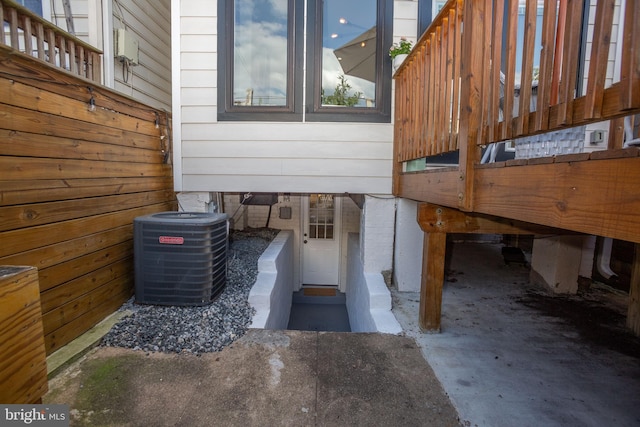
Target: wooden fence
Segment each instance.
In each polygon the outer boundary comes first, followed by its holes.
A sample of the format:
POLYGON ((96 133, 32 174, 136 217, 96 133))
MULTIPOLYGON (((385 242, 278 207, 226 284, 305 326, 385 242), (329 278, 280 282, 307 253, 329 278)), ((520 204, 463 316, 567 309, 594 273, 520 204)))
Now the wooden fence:
POLYGON ((99 85, 0 44, 0 265, 25 265, 37 267, 43 316, 46 353, 51 353, 86 331, 116 309, 133 294, 133 261, 132 222, 135 217, 159 211, 175 210, 176 206, 172 183, 170 114, 140 103, 99 85))

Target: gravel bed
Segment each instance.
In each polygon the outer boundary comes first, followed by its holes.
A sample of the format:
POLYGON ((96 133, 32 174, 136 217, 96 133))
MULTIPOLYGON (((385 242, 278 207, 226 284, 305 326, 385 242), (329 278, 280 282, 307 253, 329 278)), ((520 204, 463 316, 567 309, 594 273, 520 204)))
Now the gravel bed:
POLYGON ((133 312, 114 325, 101 342, 102 346, 124 347, 136 350, 175 353, 187 352, 196 354, 219 351, 244 335, 250 324, 254 311, 248 303, 248 296, 257 276, 257 263, 260 256, 280 230, 262 228, 230 232, 230 247, 228 258, 227 283, 224 291, 211 305, 199 307, 161 306, 135 304, 133 297, 119 309, 133 312))

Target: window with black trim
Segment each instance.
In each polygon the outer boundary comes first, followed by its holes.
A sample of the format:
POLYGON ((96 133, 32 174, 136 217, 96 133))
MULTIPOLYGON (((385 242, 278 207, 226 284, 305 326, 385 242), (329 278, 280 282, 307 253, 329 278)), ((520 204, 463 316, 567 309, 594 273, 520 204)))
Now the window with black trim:
POLYGON ((304 108, 307 121, 391 122, 391 65, 388 49, 392 41, 393 0, 307 0, 306 49, 306 74, 303 75, 304 51, 304 14, 305 0, 220 0, 218 14, 218 120, 242 120, 301 121, 304 108), (304 107, 302 92, 306 85, 306 98, 304 107))
POLYGON ((219 0, 218 37, 218 120, 302 120, 302 104, 303 0, 219 0))
POLYGON ((392 32, 393 0, 322 0, 311 2, 308 9, 307 40, 307 82, 306 115, 307 121, 343 121, 390 122, 391 94, 391 66, 388 50, 392 40, 392 32))

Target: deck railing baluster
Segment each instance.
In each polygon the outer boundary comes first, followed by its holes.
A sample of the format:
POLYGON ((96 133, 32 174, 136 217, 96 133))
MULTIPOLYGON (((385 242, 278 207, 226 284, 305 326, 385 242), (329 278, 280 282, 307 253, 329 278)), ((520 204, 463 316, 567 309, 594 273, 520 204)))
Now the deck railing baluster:
POLYGON ((96 82, 101 82, 101 63, 100 56, 102 52, 98 49, 86 43, 33 13, 26 8, 14 2, 4 0, 0 0, 0 22, 3 28, 3 32, 0 43, 8 45, 14 49, 68 71, 96 82), (9 23, 5 30, 4 22, 9 23))
POLYGON ((640 7, 635 1, 626 0, 619 25, 624 25, 621 65, 620 81, 607 85, 605 79, 613 25, 615 0, 598 0, 595 10, 593 37, 586 41, 592 46, 589 63, 580 64, 581 38, 586 31, 583 20, 583 2, 579 0, 490 0, 450 0, 444 6, 396 74, 396 126, 400 127, 395 143, 400 145, 401 162, 458 150, 465 144, 479 146, 624 116, 640 108, 640 7), (540 70, 534 78, 534 54, 540 50, 540 70), (583 94, 576 91, 578 79, 586 81, 586 89, 583 94), (465 36, 475 22, 475 37, 465 36), (461 118, 471 110, 474 114, 465 122, 461 118), (466 60, 467 68, 461 73, 462 65, 466 60))

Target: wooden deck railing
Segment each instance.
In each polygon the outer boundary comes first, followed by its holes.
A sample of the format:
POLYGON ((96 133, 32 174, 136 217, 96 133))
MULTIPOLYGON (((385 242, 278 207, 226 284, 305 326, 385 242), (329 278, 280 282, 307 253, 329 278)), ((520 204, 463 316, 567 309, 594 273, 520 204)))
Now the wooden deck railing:
POLYGON ((479 147, 492 143, 633 114, 640 110, 640 3, 634 0, 622 0, 624 13, 618 24, 624 26, 623 39, 616 42, 621 44, 621 70, 619 80, 610 85, 606 83, 607 66, 612 37, 615 0, 598 0, 595 7, 593 34, 589 41, 591 48, 587 61, 581 58, 581 33, 586 31, 583 24, 583 0, 528 0, 524 2, 504 0, 449 0, 395 75, 396 86, 395 125, 396 163, 461 149, 461 167, 479 162, 479 147), (518 23, 518 7, 525 6, 523 23, 518 23), (540 51, 539 68, 534 66, 534 51, 540 51), (582 93, 577 93, 578 79, 586 81, 582 93), (517 52, 517 33, 523 34, 523 40, 517 52), (537 28, 537 14, 542 10, 541 28, 537 28), (536 32, 541 42, 536 43, 536 32), (578 72, 582 66, 585 74, 578 72), (538 77, 535 85, 534 72, 538 77))
POLYGON ((395 75, 396 89, 394 140, 399 143, 397 161, 401 162, 455 150, 459 148, 457 144, 459 113, 460 87, 460 65, 462 30, 462 14, 463 0, 448 2, 418 42, 408 57, 395 75))
POLYGON ((33 13, 20 5, 10 0, 0 0, 0 21, 3 25, 1 43, 77 75, 99 83, 101 79, 101 51, 77 38, 33 13))

